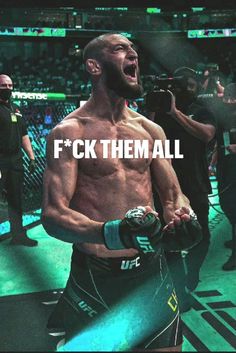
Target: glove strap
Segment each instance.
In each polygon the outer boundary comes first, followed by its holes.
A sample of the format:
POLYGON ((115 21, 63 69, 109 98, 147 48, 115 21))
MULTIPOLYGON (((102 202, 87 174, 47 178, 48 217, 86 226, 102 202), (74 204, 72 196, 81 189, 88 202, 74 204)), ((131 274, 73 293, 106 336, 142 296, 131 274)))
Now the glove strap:
POLYGON ((125 249, 125 247, 123 243, 121 242, 119 230, 119 226, 121 222, 121 220, 112 220, 114 221, 109 221, 105 223, 103 229, 103 233, 105 241, 105 245, 106 245, 108 249, 114 250, 118 250, 125 249))

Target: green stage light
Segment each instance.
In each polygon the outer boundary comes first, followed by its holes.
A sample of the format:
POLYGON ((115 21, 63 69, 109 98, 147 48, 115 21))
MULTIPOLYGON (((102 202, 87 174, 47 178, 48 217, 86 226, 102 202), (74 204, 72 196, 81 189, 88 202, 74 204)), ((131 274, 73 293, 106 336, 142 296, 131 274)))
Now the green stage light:
POLYGON ((161 13, 161 9, 159 8, 148 8, 147 7, 146 12, 151 14, 154 13, 161 13))
POLYGON ((193 12, 201 11, 205 10, 205 7, 193 7, 191 8, 193 12))
POLYGON ((47 99, 50 100, 64 100, 66 99, 66 95, 63 93, 47 93, 47 99))
POLYGON ((39 93, 33 92, 23 92, 13 91, 12 94, 12 98, 15 100, 64 100, 66 99, 66 95, 63 93, 49 93, 37 92, 39 93))

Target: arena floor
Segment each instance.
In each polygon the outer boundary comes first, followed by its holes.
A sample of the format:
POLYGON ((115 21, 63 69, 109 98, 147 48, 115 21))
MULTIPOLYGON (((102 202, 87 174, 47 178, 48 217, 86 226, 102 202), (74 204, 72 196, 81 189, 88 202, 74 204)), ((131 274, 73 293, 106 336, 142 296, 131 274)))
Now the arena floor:
MULTIPOLYGON (((57 240, 48 236, 40 224, 28 230, 28 236, 39 241, 38 247, 32 248, 17 246, 9 246, 9 239, 1 240, 0 245, 0 253, 1 263, 0 280, 1 284, 0 291, 0 351, 55 351, 58 343, 63 337, 63 333, 52 332, 48 334, 45 327, 46 321, 61 292, 65 285, 68 275, 71 250, 71 245, 57 240)), ((217 351, 236 352, 236 271, 222 271, 222 265, 230 255, 230 250, 224 247, 224 242, 230 238, 230 226, 225 216, 221 212, 216 196, 209 198, 214 207, 210 211, 210 224, 212 239, 209 253, 201 271, 201 280, 197 288, 192 294, 194 301, 194 307, 182 315, 184 326, 184 337, 183 352, 217 351)), ((216 182, 212 181, 214 194, 216 194, 216 182)))

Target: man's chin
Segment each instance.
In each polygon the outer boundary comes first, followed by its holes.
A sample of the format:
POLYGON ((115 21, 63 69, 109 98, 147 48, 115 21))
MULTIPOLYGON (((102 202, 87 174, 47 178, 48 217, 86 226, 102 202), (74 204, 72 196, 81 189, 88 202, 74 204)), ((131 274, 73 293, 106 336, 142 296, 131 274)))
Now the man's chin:
POLYGON ((140 98, 142 96, 143 92, 143 87, 138 84, 132 84, 134 85, 129 85, 125 91, 124 89, 123 96, 124 98, 129 99, 133 99, 140 98))

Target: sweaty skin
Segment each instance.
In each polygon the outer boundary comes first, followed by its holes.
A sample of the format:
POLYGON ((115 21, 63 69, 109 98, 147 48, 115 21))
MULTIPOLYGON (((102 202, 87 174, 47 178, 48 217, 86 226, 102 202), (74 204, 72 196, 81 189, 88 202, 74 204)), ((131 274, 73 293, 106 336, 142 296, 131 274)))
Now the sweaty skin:
MULTIPOLYGON (((141 205, 153 208, 152 183, 159 193, 164 211, 164 218, 169 228, 183 220, 189 220, 189 216, 184 207, 189 207, 189 201, 182 193, 175 173, 169 160, 157 158, 153 159, 151 155, 154 139, 165 140, 165 134, 159 126, 126 106, 124 98, 106 86, 105 76, 102 63, 94 59, 88 59, 87 68, 93 79, 93 89, 92 94, 87 103, 67 116, 64 120, 53 129, 47 141, 47 165, 44 176, 44 185, 42 215, 43 226, 50 235, 67 242, 77 243, 81 251, 101 257, 131 257, 139 252, 135 249, 113 250, 106 249, 102 233, 103 222, 110 220, 122 219, 128 210, 141 205), (128 159, 104 159, 102 155, 102 146, 98 143, 102 139, 117 140, 134 139, 149 139, 150 158, 128 159), (79 139, 98 140, 95 148, 97 159, 77 159, 73 157, 71 148, 64 147, 59 159, 54 159, 54 139, 71 140, 79 139)), ((106 59, 112 61, 124 79, 132 86, 137 85, 138 59, 137 54, 129 40, 119 35, 110 35, 109 44, 103 51, 106 59), (132 77, 124 72, 124 67, 129 64, 133 64, 136 68, 135 73, 132 77)))
MULTIPOLYGON (((175 173, 169 160, 157 158, 152 159, 151 153, 154 140, 165 140, 165 135, 162 129, 156 124, 127 107, 125 98, 134 98, 141 94, 139 79, 138 56, 131 42, 121 35, 109 34, 102 39, 102 46, 97 53, 85 51, 86 68, 90 75, 92 83, 92 93, 85 105, 70 114, 52 130, 47 142, 47 166, 44 174, 42 216, 42 223, 48 234, 61 240, 77 244, 81 251, 101 257, 131 257, 138 253, 137 249, 110 250, 105 246, 103 234, 103 225, 105 221, 122 219, 127 211, 138 206, 146 206, 146 211, 154 208, 152 186, 158 191, 163 208, 163 216, 167 224, 166 228, 173 228, 182 221, 190 221, 190 209, 188 200, 182 193, 175 173), (94 140, 109 139, 122 140, 149 139, 150 158, 122 159, 102 158, 102 146, 97 143, 95 148, 97 159, 77 159, 73 157, 71 148, 67 147, 63 148, 59 159, 54 159, 54 139, 66 140, 85 139, 94 140)), ((162 352, 181 351, 181 343, 177 346, 148 350, 162 352)))
MULTIPOLYGON (((153 179, 166 205, 165 211, 167 224, 172 218, 175 209, 189 204, 179 190, 179 186, 173 170, 168 160, 156 158, 152 160, 151 156, 154 139, 165 139, 163 130, 147 119, 125 107, 126 116, 116 124, 92 115, 84 108, 77 110, 64 119, 53 131, 48 141, 47 163, 48 167, 45 173, 45 190, 44 205, 49 208, 54 205, 54 210, 57 214, 56 218, 63 228, 67 228, 72 231, 79 232, 80 227, 85 220, 83 215, 94 221, 95 229, 97 224, 101 226, 104 221, 123 218, 128 209, 141 205, 149 206, 153 209, 152 187, 151 180, 151 170, 153 179), (102 139, 132 139, 149 139, 150 157, 147 159, 143 158, 135 159, 123 159, 113 158, 103 159, 102 152, 102 145, 98 142, 102 139), (88 140, 97 139, 95 150, 97 159, 74 159, 71 148, 63 148, 59 159, 53 159, 54 139, 67 139, 73 140, 77 139, 88 140), (66 213, 61 215, 61 220, 59 214, 60 210, 66 213), (53 181, 53 189, 49 186, 53 181)), ((103 257, 109 257, 132 256, 139 252, 135 249, 119 250, 108 250, 104 244, 95 244, 86 242, 86 234, 83 241, 80 245, 80 249, 88 253, 103 257)), ((76 242, 76 236, 71 241, 63 231, 59 237, 63 240, 76 242)), ((100 242, 101 235, 99 231, 98 242, 100 242)))

